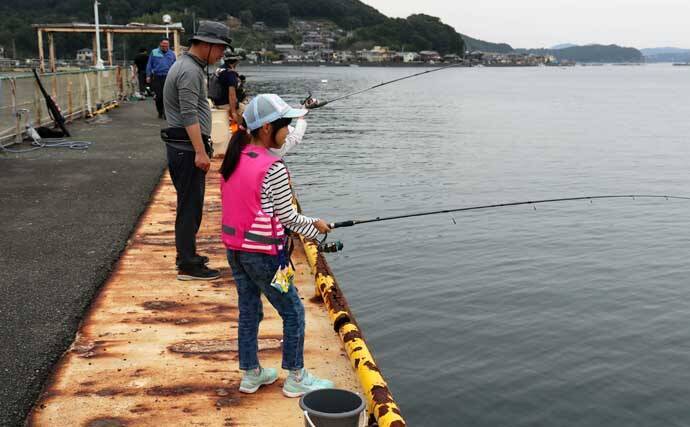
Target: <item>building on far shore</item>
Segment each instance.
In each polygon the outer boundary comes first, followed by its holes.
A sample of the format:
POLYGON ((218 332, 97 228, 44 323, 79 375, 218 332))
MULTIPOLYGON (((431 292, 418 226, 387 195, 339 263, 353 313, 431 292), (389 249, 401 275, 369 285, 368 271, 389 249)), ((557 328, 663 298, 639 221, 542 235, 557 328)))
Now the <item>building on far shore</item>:
POLYGON ((0 45, 0 58, 5 58, 5 50, 4 46, 0 45))
POLYGON ((362 49, 364 50, 357 51, 357 59, 364 62, 391 62, 395 56, 395 52, 391 51, 386 47, 378 46, 374 46, 374 48, 370 50, 362 49))
POLYGON ((434 63, 436 62, 440 62, 442 59, 441 55, 436 51, 424 50, 426 51, 420 51, 419 54, 423 62, 430 62, 434 63))
POLYGON ((414 52, 403 52, 401 54, 403 62, 408 63, 419 62, 421 61, 421 57, 418 53, 414 52))
POLYGON ((344 63, 351 62, 356 59, 356 55, 353 52, 349 51, 336 51, 334 55, 335 56, 335 60, 338 62, 344 63))

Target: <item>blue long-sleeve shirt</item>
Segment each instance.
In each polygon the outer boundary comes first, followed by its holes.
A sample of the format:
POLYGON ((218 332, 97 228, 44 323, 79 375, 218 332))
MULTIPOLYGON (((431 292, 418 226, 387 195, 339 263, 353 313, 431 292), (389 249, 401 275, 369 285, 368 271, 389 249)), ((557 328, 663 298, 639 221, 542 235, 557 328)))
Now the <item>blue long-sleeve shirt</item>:
POLYGON ((176 56, 170 49, 166 52, 162 52, 159 47, 151 52, 146 69, 146 76, 163 76, 167 75, 170 68, 176 61, 176 56))

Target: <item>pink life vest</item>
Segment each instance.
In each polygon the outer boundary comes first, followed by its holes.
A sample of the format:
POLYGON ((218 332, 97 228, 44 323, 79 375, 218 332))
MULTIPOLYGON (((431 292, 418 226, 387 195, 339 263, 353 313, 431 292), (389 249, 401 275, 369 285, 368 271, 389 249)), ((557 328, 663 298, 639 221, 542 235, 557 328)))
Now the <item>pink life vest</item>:
POLYGON ((222 238, 226 248, 239 251, 265 253, 276 256, 283 247, 285 232, 283 226, 276 217, 267 215, 261 208, 261 198, 263 181, 270 167, 275 163, 282 160, 264 148, 248 144, 242 151, 237 166, 227 181, 221 179, 222 223, 222 238))

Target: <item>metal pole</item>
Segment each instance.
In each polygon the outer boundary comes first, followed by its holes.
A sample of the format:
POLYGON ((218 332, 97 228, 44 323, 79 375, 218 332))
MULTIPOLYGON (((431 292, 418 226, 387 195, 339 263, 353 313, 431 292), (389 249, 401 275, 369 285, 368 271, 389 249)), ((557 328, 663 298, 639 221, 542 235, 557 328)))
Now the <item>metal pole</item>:
POLYGON ((95 0, 94 3, 95 30, 96 46, 97 51, 96 62, 96 78, 97 88, 97 109, 99 109, 102 102, 101 77, 101 70, 105 67, 101 58, 100 35, 99 15, 98 10, 98 6, 99 4, 97 0, 95 0))
POLYGON ((101 58, 100 34, 99 16, 98 9, 99 4, 97 0, 94 3, 95 32, 97 56, 96 64, 96 68, 100 69, 104 68, 102 59, 101 58))

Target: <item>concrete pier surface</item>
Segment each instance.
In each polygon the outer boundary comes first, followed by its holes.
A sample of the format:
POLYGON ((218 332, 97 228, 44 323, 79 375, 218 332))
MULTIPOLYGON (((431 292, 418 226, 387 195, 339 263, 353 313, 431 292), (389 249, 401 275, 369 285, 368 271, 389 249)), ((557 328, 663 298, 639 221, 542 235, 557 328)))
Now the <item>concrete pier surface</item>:
MULTIPOLYGON (((72 128, 79 138, 96 141, 89 151, 44 150, 26 155, 0 157, 0 172, 3 207, 0 211, 2 237, 0 283, 0 308, 2 339, 3 381, 0 385, 2 425, 21 425, 33 403, 37 402, 28 419, 29 425, 121 426, 144 425, 304 425, 296 399, 288 399, 281 394, 284 371, 277 383, 248 396, 236 391, 241 375, 236 358, 237 300, 218 230, 220 211, 218 173, 209 173, 205 216, 199 238, 200 252, 211 256, 211 266, 223 268, 223 278, 212 282, 180 282, 175 279, 174 216, 175 194, 167 173, 160 176, 165 167, 164 148, 157 135, 160 124, 150 103, 144 102, 110 111, 112 122, 98 125, 80 124, 72 128)), ((317 374, 333 379, 338 387, 359 391, 359 385, 321 301, 314 298, 313 277, 299 246, 296 250, 297 281, 307 311, 306 366, 317 374)), ((260 333, 260 358, 264 366, 279 367, 283 323, 267 301, 260 333)))
MULTIPOLYGON (((216 159, 208 176, 204 221, 198 237, 198 251, 211 257, 210 266, 222 268, 222 279, 208 282, 181 282, 176 280, 174 234, 175 191, 167 173, 163 178, 118 264, 91 307, 70 350, 64 355, 29 420, 29 425, 126 426, 195 425, 202 426, 300 426, 304 423, 298 400, 284 397, 281 388, 286 371, 276 384, 263 387, 256 394, 247 395, 237 392, 242 373, 238 370, 237 335, 237 296, 220 237, 220 175, 216 172, 221 163, 216 159)), ((334 380, 339 387, 358 391, 358 383, 339 339, 320 300, 314 298, 314 279, 300 245, 293 256, 298 275, 297 281, 306 309, 305 365, 315 374, 334 380)), ((264 298, 264 316, 259 335, 259 356, 263 366, 281 368, 282 319, 264 298)))

